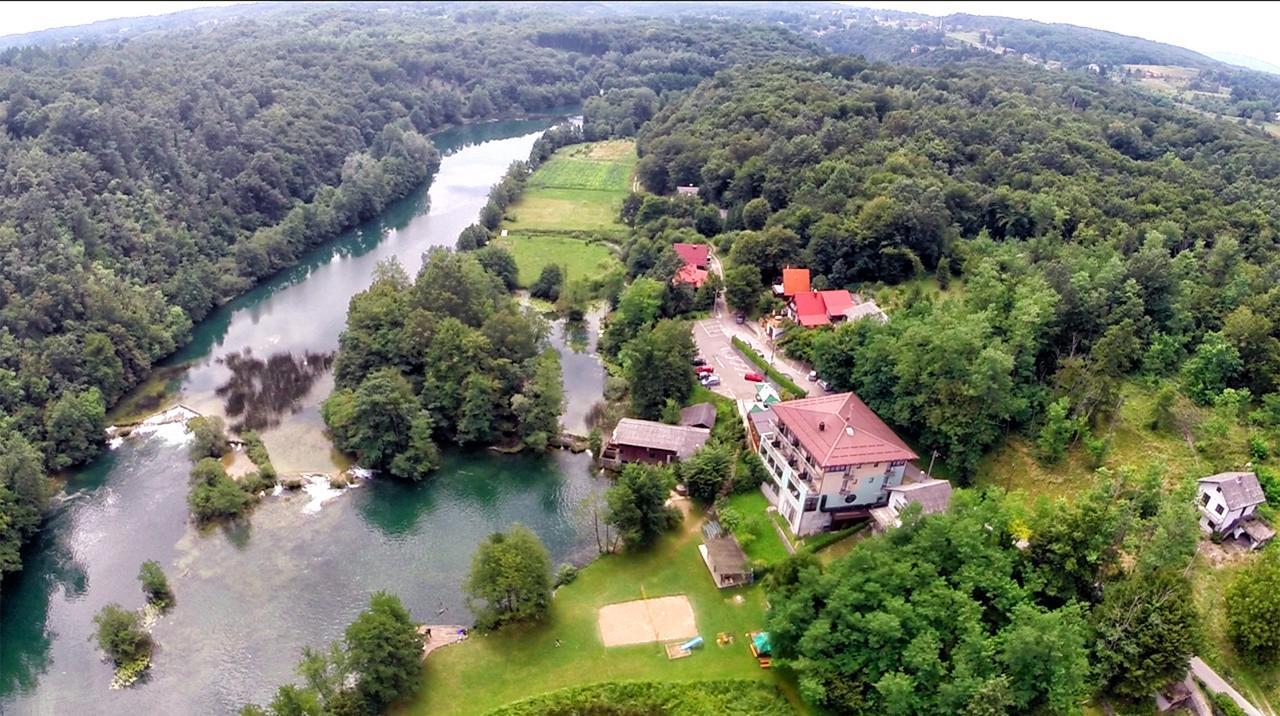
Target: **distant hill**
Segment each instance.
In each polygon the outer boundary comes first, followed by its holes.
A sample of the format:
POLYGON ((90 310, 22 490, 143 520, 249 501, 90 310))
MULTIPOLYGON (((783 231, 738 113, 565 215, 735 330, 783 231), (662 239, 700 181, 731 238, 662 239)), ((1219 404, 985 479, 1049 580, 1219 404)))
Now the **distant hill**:
POLYGON ((82 25, 54 28, 18 34, 0 35, 0 49, 24 46, 53 46, 81 42, 108 43, 129 39, 150 33, 168 31, 250 17, 260 17, 279 12, 289 7, 296 7, 303 3, 277 3, 271 2, 199 8, 161 15, 111 19, 82 25))
POLYGON ((1226 63, 1235 65, 1257 71, 1280 75, 1280 65, 1276 65, 1247 55, 1229 52, 1214 52, 1208 54, 1213 58, 1226 63))

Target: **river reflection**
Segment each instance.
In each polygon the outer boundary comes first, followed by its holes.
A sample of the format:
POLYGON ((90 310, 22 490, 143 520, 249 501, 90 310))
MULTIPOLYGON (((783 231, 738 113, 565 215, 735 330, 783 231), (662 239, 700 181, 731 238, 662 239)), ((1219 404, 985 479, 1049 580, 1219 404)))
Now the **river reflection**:
POLYGON ((215 390, 216 395, 224 399, 224 414, 230 419, 232 428, 237 431, 266 429, 278 426, 284 415, 297 413, 301 408, 302 398, 308 394, 318 379, 328 371, 334 359, 334 353, 305 352, 300 355, 284 352, 274 354, 264 360, 253 355, 249 347, 242 351, 221 356, 218 361, 230 371, 230 378, 215 390))

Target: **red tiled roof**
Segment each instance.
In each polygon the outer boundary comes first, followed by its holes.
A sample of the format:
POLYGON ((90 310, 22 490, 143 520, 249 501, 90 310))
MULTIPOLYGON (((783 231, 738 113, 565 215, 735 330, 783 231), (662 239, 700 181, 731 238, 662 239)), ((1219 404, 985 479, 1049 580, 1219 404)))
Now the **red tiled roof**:
POLYGON ((917 456, 882 420, 852 392, 778 403, 772 406, 775 419, 795 435, 818 467, 861 464, 899 460, 914 460, 917 456))
POLYGON ((693 285, 696 288, 701 286, 706 280, 708 276, 708 271, 697 268, 690 264, 686 264, 679 269, 673 279, 675 283, 684 283, 693 285))
POLYGON ((789 297, 794 296, 798 294, 805 293, 810 291, 810 273, 808 269, 798 268, 783 268, 783 295, 789 297))
POLYGON ((820 296, 815 292, 806 292, 797 294, 793 297, 796 319, 802 326, 809 327, 828 324, 830 320, 824 304, 820 296))
POLYGON ((854 303, 850 292, 846 290, 828 290, 816 292, 826 306, 826 312, 829 317, 842 315, 853 307, 854 303))
POLYGON ((709 246, 704 244, 674 243, 674 249, 686 265, 691 265, 702 269, 708 265, 709 255, 709 246))

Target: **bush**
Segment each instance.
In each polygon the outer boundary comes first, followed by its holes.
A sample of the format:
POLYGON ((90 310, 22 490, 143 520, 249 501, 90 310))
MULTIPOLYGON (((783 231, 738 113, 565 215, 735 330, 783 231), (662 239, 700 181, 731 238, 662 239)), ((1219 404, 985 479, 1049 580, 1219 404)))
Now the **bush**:
POLYGON ((530 288, 531 296, 553 302, 558 300, 564 280, 564 273, 562 268, 555 264, 549 264, 542 269, 539 276, 530 288))
POLYGON ((247 431, 241 436, 245 443, 246 454, 253 463, 258 467, 261 480, 274 485, 278 477, 276 470, 271 462, 266 447, 257 431, 247 431))
POLYGON ((220 417, 196 417, 187 422, 187 426, 192 435, 192 439, 189 450, 192 459, 197 460, 209 457, 221 457, 226 454, 229 448, 226 436, 224 422, 220 417))
POLYGON ((786 699, 772 684, 743 680, 718 680, 691 682, 625 682, 603 683, 565 688, 525 699, 489 712, 488 716, 546 716, 550 714, 591 714, 595 716, 639 716, 649 714, 671 714, 675 716, 690 714, 718 714, 724 716, 788 716, 795 712, 786 699))
POLYGON ((194 467, 191 476, 191 489, 188 500, 191 509, 197 520, 203 522, 215 519, 236 517, 245 511, 252 502, 254 498, 227 475, 221 464, 213 458, 204 458, 194 467))
POLYGON ((1274 551, 1266 551, 1251 565, 1242 570, 1227 588, 1225 597, 1228 623, 1228 634, 1236 647, 1244 656, 1262 663, 1273 663, 1280 654, 1280 560, 1274 551))
POLYGON ((139 616, 136 612, 124 610, 119 604, 109 603, 100 610, 93 620, 97 628, 96 637, 99 646, 117 666, 135 662, 148 656, 151 649, 151 639, 142 628, 139 616))
POLYGON ((1251 436, 1249 440, 1249 452, 1252 459, 1257 462, 1264 462, 1268 460, 1270 456, 1270 451, 1266 442, 1261 436, 1251 436))
POLYGON ((562 564, 556 572, 553 582, 553 587, 560 587, 572 583, 578 575, 578 569, 574 566, 570 564, 562 564))
POLYGON ((749 361, 755 365, 781 388, 783 400, 797 399, 807 397, 807 391, 786 378, 743 341, 736 336, 732 338, 732 343, 749 361))
POLYGON ((163 611, 172 606, 174 598, 166 578, 158 562, 150 559, 141 565, 138 577, 147 600, 151 604, 163 611))

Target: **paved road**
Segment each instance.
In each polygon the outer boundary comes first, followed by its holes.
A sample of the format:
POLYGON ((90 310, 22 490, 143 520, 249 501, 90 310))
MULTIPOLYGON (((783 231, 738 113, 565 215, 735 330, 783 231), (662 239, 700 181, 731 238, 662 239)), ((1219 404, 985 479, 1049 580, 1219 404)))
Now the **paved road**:
MULTIPOLYGON (((789 376, 792 381, 809 391, 811 396, 823 394, 816 384, 807 383, 807 376, 811 369, 808 365, 788 358, 779 351, 775 351, 771 341, 766 338, 756 325, 750 323, 738 325, 735 318, 735 313, 728 308, 722 293, 718 296, 710 319, 720 323, 722 331, 730 336, 736 336, 743 340, 781 372, 789 376)), ((723 266, 713 248, 709 258, 711 270, 723 279, 723 266)))
POLYGON ((707 360, 721 380, 721 385, 712 388, 715 392, 734 399, 745 400, 755 399, 756 384, 745 380, 743 375, 754 370, 732 345, 729 334, 724 331, 722 323, 717 318, 709 318, 695 323, 693 329, 694 338, 700 355, 707 360))
POLYGON ((1244 712, 1250 716, 1264 716, 1263 712, 1257 708, 1247 700, 1202 660, 1197 656, 1193 656, 1190 660, 1190 671, 1211 690, 1218 693, 1223 693, 1231 697, 1244 712))

